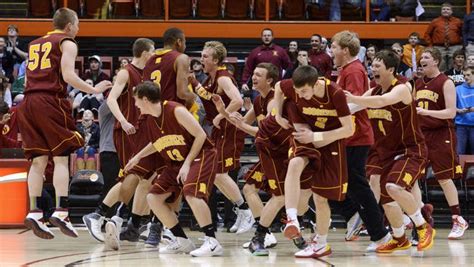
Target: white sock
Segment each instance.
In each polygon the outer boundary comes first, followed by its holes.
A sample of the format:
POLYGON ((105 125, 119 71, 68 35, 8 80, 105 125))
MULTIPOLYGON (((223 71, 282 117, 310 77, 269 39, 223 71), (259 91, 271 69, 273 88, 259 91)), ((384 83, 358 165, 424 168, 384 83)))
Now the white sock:
POLYGON ((244 203, 244 199, 242 198, 237 201, 235 203, 236 206, 239 207, 244 203))
POLYGON ((426 223, 426 222, 421 213, 420 209, 419 209, 413 214, 408 216, 413 220, 413 221, 417 227, 422 225, 426 223))
POLYGON ((295 208, 288 208, 290 209, 286 209, 286 212, 288 220, 298 221, 297 220, 297 209, 295 208))
POLYGON ((396 228, 392 227, 393 232, 393 236, 397 238, 398 238, 402 237, 405 233, 405 230, 403 224, 402 227, 398 228, 396 228))
POLYGON ((316 240, 318 244, 322 245, 326 245, 327 243, 327 236, 329 235, 325 234, 327 235, 319 235, 317 236, 317 240, 316 240))

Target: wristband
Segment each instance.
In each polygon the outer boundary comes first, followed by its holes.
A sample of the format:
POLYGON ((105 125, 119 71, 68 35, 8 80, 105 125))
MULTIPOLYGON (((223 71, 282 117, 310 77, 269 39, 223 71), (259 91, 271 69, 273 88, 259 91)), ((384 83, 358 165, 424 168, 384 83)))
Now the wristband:
POLYGON ((313 134, 313 142, 322 141, 323 139, 323 133, 321 132, 316 132, 314 133, 313 134))

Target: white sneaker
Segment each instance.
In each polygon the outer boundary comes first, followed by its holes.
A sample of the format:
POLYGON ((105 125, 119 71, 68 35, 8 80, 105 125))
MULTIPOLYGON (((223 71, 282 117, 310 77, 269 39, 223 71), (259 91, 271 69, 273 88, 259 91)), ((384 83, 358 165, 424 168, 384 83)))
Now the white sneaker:
POLYGON ((172 254, 189 253, 194 250, 195 250, 195 246, 191 240, 186 238, 178 237, 177 237, 167 245, 159 249, 159 253, 162 254, 172 254))
POLYGON ((32 230, 35 235, 43 239, 53 239, 54 235, 49 228, 45 225, 43 217, 43 212, 40 210, 32 210, 34 211, 30 211, 24 221, 24 223, 27 228, 32 230))
POLYGON ((327 244, 319 244, 315 242, 311 242, 304 250, 301 250, 295 253, 295 257, 300 258, 318 258, 329 255, 332 253, 330 246, 327 244))
MULTIPOLYGON (((277 244, 278 243, 276 238, 273 233, 267 233, 265 236, 265 240, 264 242, 265 248, 272 248, 276 246, 277 244)), ((242 245, 242 248, 247 249, 249 248, 251 242, 247 242, 242 245)))
POLYGON ((78 237, 78 234, 71 223, 68 216, 68 211, 67 209, 63 209, 57 208, 50 218, 49 219, 50 223, 60 229, 62 233, 68 236, 76 238, 78 237))
POLYGON ((383 238, 374 242, 371 242, 366 249, 366 253, 375 253, 377 248, 378 247, 383 244, 388 243, 392 238, 391 234, 389 233, 387 233, 383 238))
POLYGON ((163 228, 162 233, 162 237, 160 243, 165 244, 163 245, 168 245, 176 240, 176 237, 174 235, 168 228, 164 227, 163 228))
POLYGON ((251 230, 255 222, 255 220, 249 208, 246 210, 239 210, 239 211, 242 215, 241 214, 241 219, 240 224, 237 231, 236 230, 236 234, 241 234, 247 232, 251 230))
POLYGON ((452 229, 448 236, 448 239, 451 240, 457 240, 462 238, 464 234, 465 231, 469 228, 469 224, 466 222, 462 216, 456 216, 456 217, 452 219, 453 224, 452 229))
POLYGON ((99 214, 97 213, 91 213, 83 216, 82 219, 88 230, 88 231, 93 238, 100 242, 104 242, 104 236, 101 230, 102 225, 105 218, 99 214))
POLYGON ((214 238, 212 237, 205 236, 204 238, 204 242, 201 247, 190 252, 190 256, 191 255, 195 257, 204 257, 221 256, 223 253, 223 249, 219 242, 214 238))
POLYGON ((358 212, 356 213, 355 213, 347 223, 347 229, 345 237, 346 242, 347 241, 352 241, 356 240, 360 231, 362 227, 363 222, 358 212))
POLYGON ((291 240, 297 238, 301 236, 300 227, 298 220, 289 220, 286 225, 283 231, 285 237, 291 240))
POLYGON ((121 226, 123 223, 123 219, 117 216, 113 216, 110 221, 106 224, 105 228, 106 232, 105 237, 105 244, 107 248, 110 248, 114 250, 119 250, 120 246, 120 240, 119 238, 120 234, 121 226))
POLYGON ((150 223, 149 221, 146 225, 142 225, 139 230, 140 235, 139 238, 140 241, 146 241, 150 232, 151 221, 150 223))
POLYGON ((232 227, 228 230, 232 233, 238 232, 236 231, 238 230, 242 219, 242 215, 243 215, 240 211, 240 209, 236 208, 235 207, 234 212, 236 212, 237 216, 236 220, 232 227))

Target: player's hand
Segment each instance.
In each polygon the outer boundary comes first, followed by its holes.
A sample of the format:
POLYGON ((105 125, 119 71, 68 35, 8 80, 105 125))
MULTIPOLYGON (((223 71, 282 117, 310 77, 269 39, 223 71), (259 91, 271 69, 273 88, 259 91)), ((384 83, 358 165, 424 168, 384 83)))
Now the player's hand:
POLYGON ((313 133, 311 130, 304 128, 303 128, 296 132, 293 132, 293 135, 296 140, 301 143, 304 144, 312 143, 313 141, 313 133))
POLYGON ((139 163, 140 159, 135 156, 131 158, 126 165, 124 169, 124 172, 127 172, 134 168, 133 167, 139 163))
POLYGON ((233 124, 237 126, 239 126, 243 124, 243 116, 238 112, 234 112, 229 115, 230 121, 233 124))
POLYGON ((125 120, 126 121, 121 122, 121 126, 124 132, 128 135, 134 134, 136 133, 136 129, 135 128, 132 124, 125 120))
POLYGON ((308 65, 308 57, 305 57, 299 56, 298 55, 297 60, 300 64, 301 65, 305 66, 308 65))
POLYGON ((177 178, 177 182, 180 183, 180 180, 182 184, 184 184, 186 180, 190 170, 190 164, 184 163, 180 169, 177 178))
POLYGON ((282 128, 286 129, 290 129, 291 127, 291 126, 287 119, 284 118, 279 115, 276 115, 275 118, 277 122, 282 128))
POLYGON ((416 107, 417 114, 420 115, 424 116, 428 115, 426 111, 428 111, 420 107, 416 107))
POLYGON ((213 123, 214 127, 217 127, 215 128, 220 129, 220 124, 219 126, 221 119, 222 121, 223 116, 220 114, 219 114, 213 119, 213 123))
POLYGON ((213 94, 211 98, 216 107, 217 111, 220 113, 225 113, 225 105, 220 95, 216 94, 213 94))
POLYGON ((241 88, 243 92, 244 91, 249 91, 250 89, 247 84, 243 84, 241 88))
POLYGON ((108 81, 109 80, 105 80, 98 83, 94 88, 98 91, 95 93, 102 93, 107 90, 111 88, 112 88, 112 82, 108 81))
POLYGON ((7 113, 3 115, 0 121, 0 124, 5 124, 10 120, 11 116, 11 114, 7 113))
POLYGON ((354 95, 353 97, 352 93, 346 90, 343 90, 344 93, 348 102, 352 102, 353 104, 354 95))
POLYGON ((251 109, 253 106, 252 102, 250 97, 244 97, 243 102, 243 106, 247 111, 251 109))

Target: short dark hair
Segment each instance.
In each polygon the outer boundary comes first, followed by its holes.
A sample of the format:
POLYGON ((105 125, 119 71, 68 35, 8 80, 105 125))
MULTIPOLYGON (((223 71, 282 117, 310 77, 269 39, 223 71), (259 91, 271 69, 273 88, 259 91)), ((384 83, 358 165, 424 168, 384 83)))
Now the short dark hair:
POLYGON ((271 86, 273 87, 275 85, 279 78, 279 70, 274 64, 270 63, 260 63, 255 67, 258 68, 262 68, 267 70, 266 79, 272 79, 272 81, 271 86))
POLYGON ((457 50, 453 53, 453 57, 452 58, 454 59, 458 56, 463 56, 465 59, 465 54, 463 49, 459 49, 457 50))
POLYGON ((195 64, 199 64, 202 65, 201 61, 197 59, 192 59, 190 63, 191 69, 195 64))
POLYGON ((312 34, 311 38, 316 36, 317 37, 318 37, 321 42, 322 40, 322 36, 319 34, 312 34))
POLYGON ((8 113, 9 112, 9 108, 8 104, 4 101, 0 101, 0 116, 4 116, 3 115, 8 113))
POLYGON ((434 47, 429 47, 424 49, 423 53, 427 53, 431 54, 431 55, 434 59, 438 61, 438 68, 440 65, 442 60, 442 56, 440 50, 434 47))
POLYGON ((143 52, 148 51, 155 45, 154 41, 150 40, 152 39, 144 38, 139 38, 135 40, 132 50, 133 50, 133 56, 137 58, 141 56, 143 52))
POLYGON ((264 28, 263 30, 262 28, 261 35, 263 35, 263 32, 266 31, 270 31, 273 37, 273 30, 270 28, 264 28))
POLYGON ((382 61, 387 69, 392 68, 394 68, 394 74, 396 74, 400 61, 399 57, 398 56, 394 51, 385 49, 376 53, 374 59, 378 59, 382 61))
POLYGON ((183 39, 184 37, 184 33, 181 29, 177 28, 170 28, 166 30, 163 35, 163 42, 165 46, 170 46, 174 45, 177 41, 179 39, 183 39))
POLYGON ((474 66, 467 66, 462 70, 465 71, 472 71, 470 72, 474 74, 474 66))
POLYGON ((408 36, 411 37, 413 36, 418 38, 419 40, 421 38, 419 33, 417 32, 413 32, 408 36))
POLYGON ((317 70, 317 69, 312 66, 308 65, 304 66, 301 66, 297 68, 294 72, 292 76, 292 82, 293 80, 294 87, 298 88, 302 87, 306 85, 312 86, 316 83, 320 76, 320 75, 317 70))
POLYGON ((148 100, 152 103, 157 103, 162 100, 161 99, 161 90, 159 84, 149 81, 145 81, 137 86, 134 92, 134 95, 138 97, 139 99, 143 99, 143 97, 147 97, 148 100))
POLYGON ((78 19, 77 14, 75 11, 65 7, 63 7, 58 9, 55 13, 53 17, 53 24, 55 29, 64 30, 68 23, 72 24, 78 19))
POLYGON ((19 32, 18 27, 14 24, 10 24, 9 26, 8 24, 7 31, 7 33, 10 29, 14 29, 18 34, 19 32))

